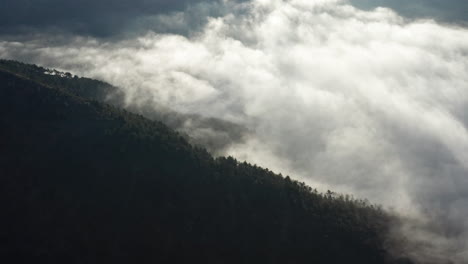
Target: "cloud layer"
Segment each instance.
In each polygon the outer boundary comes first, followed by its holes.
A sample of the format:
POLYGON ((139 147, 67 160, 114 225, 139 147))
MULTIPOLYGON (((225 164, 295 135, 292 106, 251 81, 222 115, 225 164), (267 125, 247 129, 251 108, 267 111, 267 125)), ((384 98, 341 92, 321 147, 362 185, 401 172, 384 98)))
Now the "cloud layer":
MULTIPOLYGON (((468 163, 468 29, 444 26, 430 21, 408 22, 389 9, 381 8, 371 11, 361 11, 340 0, 256 0, 239 4, 225 1, 232 12, 220 17, 212 17, 200 31, 190 35, 148 33, 137 38, 111 42, 85 37, 75 37, 70 40, 50 41, 51 35, 24 42, 0 41, 0 57, 20 59, 104 80, 125 88, 128 105, 165 107, 184 113, 192 113, 226 120, 249 128, 252 132, 246 143, 232 144, 225 153, 258 163, 276 171, 290 174, 313 185, 367 197, 413 219, 397 229, 417 241, 426 241, 428 245, 414 252, 415 257, 436 262, 443 259, 463 263, 468 257, 468 163)), ((183 16, 196 16, 197 9, 185 12, 183 16)), ((181 14, 174 14, 164 18, 170 21, 181 14)))
POLYGON ((440 21, 467 25, 468 21, 468 2, 465 0, 419 0, 415 1, 401 0, 350 0, 351 3, 358 7, 366 9, 371 9, 379 7, 386 7, 394 9, 400 14, 410 18, 423 18, 436 19, 440 21))

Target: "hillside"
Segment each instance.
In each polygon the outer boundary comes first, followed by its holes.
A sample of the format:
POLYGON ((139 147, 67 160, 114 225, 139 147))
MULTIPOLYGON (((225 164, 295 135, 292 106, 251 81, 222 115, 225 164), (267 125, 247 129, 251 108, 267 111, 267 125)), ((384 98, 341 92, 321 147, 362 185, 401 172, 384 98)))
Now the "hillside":
POLYGON ((391 218, 380 210, 363 202, 330 193, 322 194, 303 184, 248 163, 241 163, 230 157, 214 159, 207 151, 192 146, 179 134, 163 124, 88 98, 89 94, 101 99, 105 94, 94 90, 74 77, 64 79, 83 90, 74 91, 68 85, 26 77, 20 67, 16 71, 0 69, 0 203, 3 217, 0 224, 1 254, 18 263, 189 263, 394 263, 385 246, 391 218))
POLYGON ((208 118, 189 113, 180 113, 159 105, 152 101, 143 103, 129 104, 125 99, 125 92, 120 88, 101 81, 76 76, 69 73, 9 60, 4 60, 0 59, 0 69, 23 76, 36 82, 45 84, 51 87, 65 89, 72 94, 87 99, 107 103, 119 108, 125 109, 131 112, 140 114, 149 119, 161 121, 172 129, 176 130, 181 133, 191 144, 202 146, 214 154, 222 153, 225 148, 233 143, 242 142, 245 136, 248 132, 246 128, 238 124, 214 118, 208 118))

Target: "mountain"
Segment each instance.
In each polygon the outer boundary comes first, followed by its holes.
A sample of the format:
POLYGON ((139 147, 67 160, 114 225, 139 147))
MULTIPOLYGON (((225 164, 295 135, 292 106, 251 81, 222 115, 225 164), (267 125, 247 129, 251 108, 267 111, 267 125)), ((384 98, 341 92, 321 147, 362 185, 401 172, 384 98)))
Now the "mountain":
POLYGON ((102 102, 140 114, 149 119, 161 121, 171 128, 181 133, 192 144, 202 146, 214 154, 220 154, 229 146, 234 143, 239 143, 244 141, 245 137, 249 133, 248 129, 238 124, 214 118, 207 118, 195 114, 179 113, 165 107, 158 105, 153 101, 142 104, 140 103, 131 104, 126 101, 125 92, 120 88, 101 81, 76 76, 69 73, 27 64, 15 61, 0 59, 0 69, 15 73, 40 83, 44 83, 51 87, 62 88, 77 96, 96 101, 102 102))
POLYGON ((390 253, 390 231, 393 218, 378 208, 365 202, 329 192, 324 195, 304 184, 262 168, 227 157, 213 158, 206 150, 192 145, 180 134, 163 124, 101 102, 92 98, 104 98, 114 88, 104 83, 55 72, 59 78, 33 78, 24 72, 33 67, 18 63, 18 68, 0 67, 0 206, 2 213, 0 224, 0 254, 11 263, 262 263, 411 263, 404 259, 396 260, 390 253), (95 89, 98 84, 104 88, 95 89))

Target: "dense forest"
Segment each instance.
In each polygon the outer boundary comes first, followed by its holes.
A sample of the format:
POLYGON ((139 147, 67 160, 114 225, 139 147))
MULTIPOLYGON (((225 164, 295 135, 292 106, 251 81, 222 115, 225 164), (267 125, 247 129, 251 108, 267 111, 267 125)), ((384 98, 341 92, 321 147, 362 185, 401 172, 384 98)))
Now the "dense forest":
POLYGON ((388 235, 393 218, 377 207, 365 202, 331 192, 321 193, 304 184, 262 168, 227 157, 214 158, 204 149, 190 144, 185 137, 162 123, 102 102, 116 89, 102 82, 52 71, 11 61, 0 61, 0 205, 2 209, 0 224, 0 255, 12 260, 7 263, 256 263, 412 263, 405 259, 390 254, 392 242, 388 235))
MULTIPOLYGON (((37 82, 45 84, 52 87, 65 89, 74 95, 88 99, 106 103, 141 115, 152 120, 162 121, 166 125, 182 134, 191 144, 202 146, 214 154, 222 153, 224 149, 232 143, 242 142, 245 135, 249 133, 246 128, 234 123, 214 118, 207 118, 191 113, 180 113, 159 105, 153 101, 149 102, 131 104, 126 101, 124 91, 120 88, 101 81, 88 78, 79 77, 67 72, 62 72, 37 66, 14 61, 0 59, 0 69, 15 73, 37 82)), ((139 97, 149 97, 144 94, 139 97)))

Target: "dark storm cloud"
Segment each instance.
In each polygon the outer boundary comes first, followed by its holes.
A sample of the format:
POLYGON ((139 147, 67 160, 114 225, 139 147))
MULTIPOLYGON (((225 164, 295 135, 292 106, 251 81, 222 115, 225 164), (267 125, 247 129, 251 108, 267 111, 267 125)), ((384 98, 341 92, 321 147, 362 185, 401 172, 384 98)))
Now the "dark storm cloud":
POLYGON ((48 31, 58 31, 77 34, 91 35, 101 37, 112 36, 126 31, 133 30, 139 31, 151 29, 171 31, 174 27, 177 32, 177 24, 184 23, 189 24, 193 27, 200 26, 208 15, 213 16, 220 15, 223 11, 217 9, 221 0, 86 0, 74 1, 52 0, 2 0, 0 4, 0 35, 17 35, 21 33, 34 33, 48 31), (191 8, 200 9, 198 13, 204 14, 200 17, 186 17, 182 12, 176 20, 168 21, 157 15, 171 14, 191 8))
POLYGON ((464 0, 350 0, 351 3, 360 8, 367 9, 372 9, 378 7, 388 7, 393 9, 402 15, 411 18, 430 18, 451 23, 458 23, 466 25, 468 22, 468 1, 464 0))

